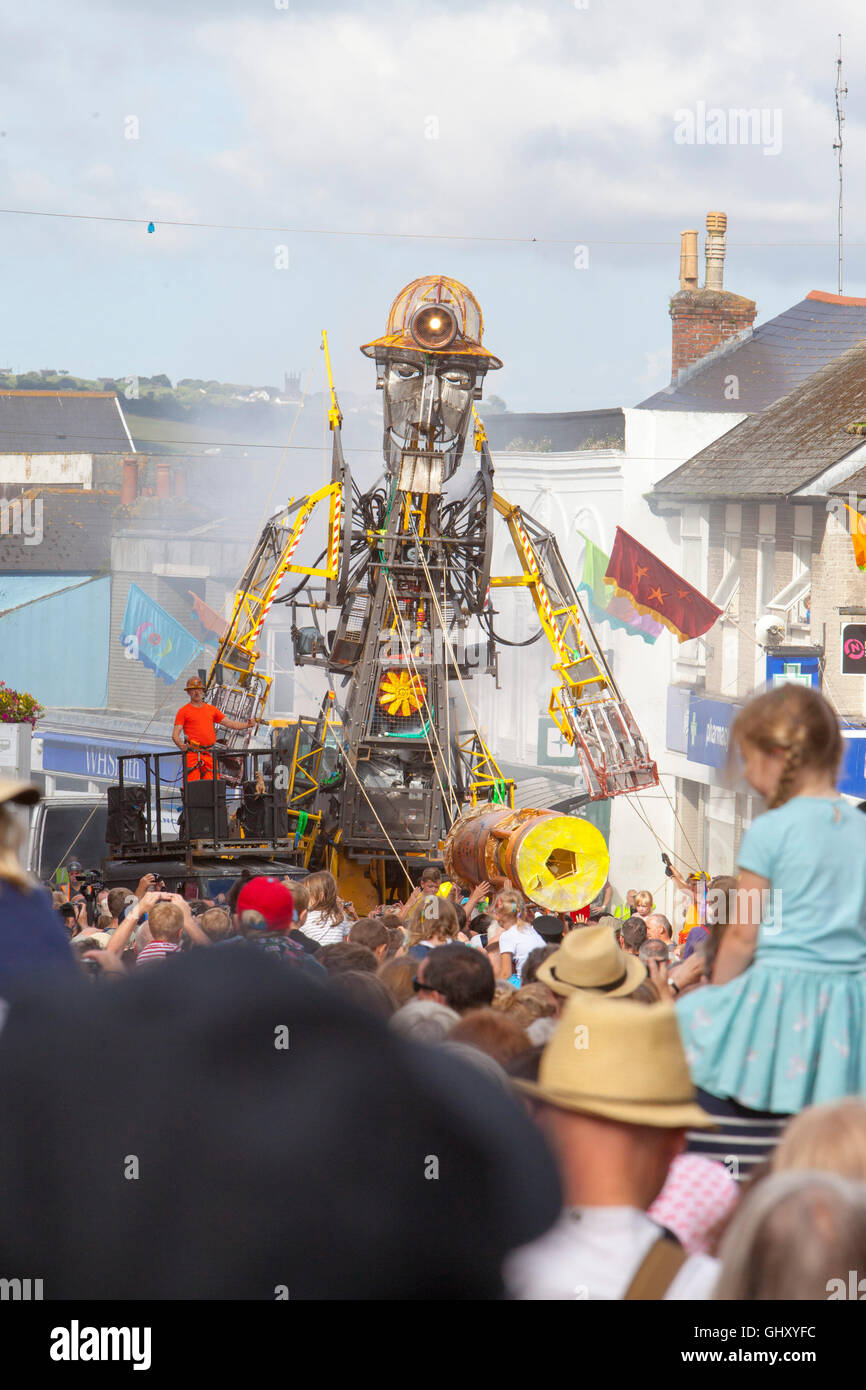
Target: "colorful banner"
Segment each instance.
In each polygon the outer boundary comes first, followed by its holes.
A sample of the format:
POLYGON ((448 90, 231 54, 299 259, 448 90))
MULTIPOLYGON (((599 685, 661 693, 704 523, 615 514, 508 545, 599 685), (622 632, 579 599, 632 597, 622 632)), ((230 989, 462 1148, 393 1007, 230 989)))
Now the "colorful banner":
POLYGON ((650 615, 666 626, 682 642, 698 637, 705 633, 722 614, 722 610, 700 593, 697 589, 662 562, 654 554, 617 526, 615 541, 605 578, 616 587, 616 593, 632 601, 640 614, 650 615))
POLYGON ((131 660, 138 660, 167 684, 173 684, 202 648, 202 644, 137 585, 131 582, 119 639, 124 646, 126 657, 131 660))
POLYGON ((850 525, 850 531, 854 555, 857 566, 861 571, 866 569, 866 519, 857 511, 848 504, 844 504, 853 519, 850 525))
POLYGON ((226 619, 213 609, 192 591, 189 592, 195 614, 205 633, 214 634, 221 639, 227 631, 229 625, 226 619))
POLYGON ((633 635, 637 635, 650 644, 654 643, 663 629, 662 625, 649 616, 638 613, 628 599, 617 594, 615 586, 604 580, 605 573, 610 563, 610 557, 580 532, 585 542, 583 573, 578 588, 585 596, 590 620, 594 622, 605 621, 614 629, 621 629, 633 635))

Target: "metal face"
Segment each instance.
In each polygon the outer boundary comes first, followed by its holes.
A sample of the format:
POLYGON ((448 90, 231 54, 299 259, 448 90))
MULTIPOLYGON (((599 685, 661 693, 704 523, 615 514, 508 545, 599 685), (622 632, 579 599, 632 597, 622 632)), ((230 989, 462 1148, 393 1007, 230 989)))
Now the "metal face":
POLYGON ((447 456, 446 477, 456 469, 470 422, 472 404, 478 374, 476 364, 472 360, 407 353, 388 357, 383 380, 385 418, 392 471, 405 451, 437 451, 447 456))

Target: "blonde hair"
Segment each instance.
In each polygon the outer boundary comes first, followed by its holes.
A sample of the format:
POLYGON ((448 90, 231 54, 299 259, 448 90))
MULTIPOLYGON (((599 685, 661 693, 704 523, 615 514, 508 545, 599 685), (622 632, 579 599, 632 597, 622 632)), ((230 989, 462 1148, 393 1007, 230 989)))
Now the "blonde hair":
POLYGON ((309 879, 299 882, 286 878, 285 883, 292 893, 294 905, 294 909, 298 916, 309 908, 310 898, 308 887, 309 879))
POLYGON ((459 931, 459 922, 453 903, 436 895, 430 895, 414 905, 409 917, 407 948, 410 949, 425 940, 455 940, 459 931))
POLYGON ((866 1182, 866 1102, 859 1097, 851 1096, 835 1102, 808 1107, 791 1120, 772 1156, 771 1172, 804 1169, 836 1173, 844 1177, 866 1182))
POLYGON ((232 927, 231 916, 227 909, 219 907, 212 907, 198 917, 198 924, 211 941, 216 941, 224 939, 232 934, 232 927))
POLYGON ((800 773, 806 768, 836 776, 844 747, 835 712, 825 698, 813 688, 793 683, 787 683, 748 702, 734 721, 731 744, 747 744, 766 754, 783 751, 785 755, 777 788, 769 804, 770 810, 779 807, 792 798, 800 773))
POLYGON ((639 910, 639 906, 642 902, 647 903, 651 910, 654 905, 653 893, 648 890, 639 890, 635 896, 635 908, 639 910))
POLYGON ((22 890, 29 891, 33 888, 33 882, 20 863, 19 855, 24 836, 21 826, 13 814, 4 806, 0 806, 0 884, 4 881, 12 884, 22 890))
POLYGON ((342 919, 338 901, 338 889, 336 879, 329 871, 320 871, 309 876, 304 882, 309 898, 309 910, 321 913, 324 925, 332 925, 342 919))
POLYGON ((183 910, 176 903, 165 901, 158 901, 150 910, 148 914, 148 924, 153 939, 171 942, 177 941, 183 928, 184 917, 183 910))
POLYGON ((513 888, 505 888, 496 895, 492 905, 494 913, 498 910, 505 916, 520 919, 525 905, 525 900, 519 891, 513 888))

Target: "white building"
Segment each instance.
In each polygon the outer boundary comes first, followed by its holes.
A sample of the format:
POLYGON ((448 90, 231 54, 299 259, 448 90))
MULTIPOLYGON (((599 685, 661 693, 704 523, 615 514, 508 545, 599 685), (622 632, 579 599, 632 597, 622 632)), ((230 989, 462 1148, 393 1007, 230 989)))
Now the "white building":
MULTIPOLYGON (((634 408, 553 415, 490 415, 485 420, 496 467, 495 488, 553 531, 577 585, 583 570, 584 535, 609 554, 618 525, 723 608, 730 596, 708 590, 709 508, 696 504, 671 512, 651 509, 647 497, 654 485, 747 417, 769 407, 817 369, 866 336, 866 302, 815 291, 775 319, 753 330, 754 303, 723 291, 724 221, 714 213, 708 219, 707 284, 697 287, 697 232, 684 232, 679 293, 671 299, 673 383, 634 408)), ((660 788, 636 797, 620 797, 611 802, 611 880, 620 896, 630 887, 652 889, 658 903, 672 907, 660 855, 662 846, 678 858, 680 868, 697 869, 715 844, 728 844, 734 801, 722 767, 687 756, 682 732, 668 728, 669 687, 686 695, 704 690, 707 656, 717 643, 734 640, 719 623, 704 638, 680 644, 665 629, 653 644, 601 622, 596 633, 659 768, 660 788), (674 811, 683 780, 707 786, 699 814, 708 822, 700 835, 674 811)), ((552 684, 550 649, 543 638, 533 646, 501 650, 499 691, 490 679, 476 681, 479 716, 493 746, 506 761, 526 769, 573 768, 576 789, 581 780, 571 752, 545 714, 552 684)), ((523 640, 538 626, 527 593, 510 589, 494 590, 498 633, 507 638, 523 640)), ((494 574, 518 573, 517 559, 508 553, 508 535, 500 522, 494 549, 494 574)), ((711 864, 716 873, 733 866, 711 864)))

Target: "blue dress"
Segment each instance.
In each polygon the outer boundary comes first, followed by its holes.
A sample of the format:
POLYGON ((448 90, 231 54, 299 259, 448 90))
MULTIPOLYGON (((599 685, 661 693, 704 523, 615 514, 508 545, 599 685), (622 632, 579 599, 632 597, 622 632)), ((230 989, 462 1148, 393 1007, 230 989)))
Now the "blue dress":
POLYGON ((750 967, 727 984, 697 989, 676 1003, 677 1017, 694 1084, 716 1096, 733 1099, 750 1109, 794 1114, 806 1106, 866 1092, 866 816, 841 798, 798 797, 758 818, 743 837, 738 867, 768 879, 771 886, 764 896, 757 947, 750 967))

